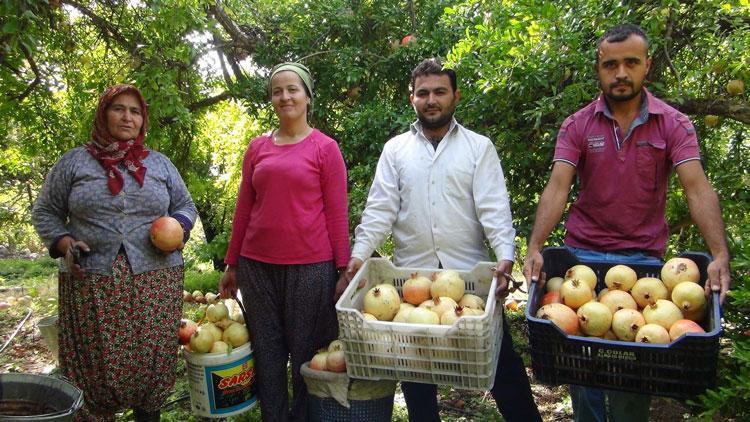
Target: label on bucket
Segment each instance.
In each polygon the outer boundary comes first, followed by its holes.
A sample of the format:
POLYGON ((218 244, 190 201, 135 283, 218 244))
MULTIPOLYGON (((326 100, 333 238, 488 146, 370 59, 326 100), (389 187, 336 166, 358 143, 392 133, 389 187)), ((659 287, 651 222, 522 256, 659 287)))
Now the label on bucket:
MULTIPOLYGON (((256 395, 257 391, 253 354, 250 354, 231 362, 217 365, 204 366, 188 364, 188 375, 191 380, 202 379, 205 389, 203 394, 206 401, 200 400, 193 402, 194 408, 197 404, 197 410, 206 411, 212 415, 223 415, 227 416, 247 410, 254 405, 257 399, 256 395), (206 403, 207 400, 208 409, 202 408, 200 402, 206 403)), ((190 394, 200 393, 193 388, 190 394)))

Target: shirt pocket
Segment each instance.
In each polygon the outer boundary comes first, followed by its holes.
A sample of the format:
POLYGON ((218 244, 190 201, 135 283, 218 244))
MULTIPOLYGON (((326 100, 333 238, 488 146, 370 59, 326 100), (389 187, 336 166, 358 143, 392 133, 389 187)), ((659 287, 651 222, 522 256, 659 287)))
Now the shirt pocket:
POLYGON ((459 168, 453 168, 448 170, 446 176, 445 193, 447 196, 461 200, 468 200, 472 199, 473 179, 473 172, 459 168))
POLYGON ((640 185, 644 190, 651 192, 656 191, 659 184, 660 175, 665 164, 666 142, 663 140, 649 140, 647 141, 638 141, 637 146, 637 153, 636 160, 638 177, 640 185))

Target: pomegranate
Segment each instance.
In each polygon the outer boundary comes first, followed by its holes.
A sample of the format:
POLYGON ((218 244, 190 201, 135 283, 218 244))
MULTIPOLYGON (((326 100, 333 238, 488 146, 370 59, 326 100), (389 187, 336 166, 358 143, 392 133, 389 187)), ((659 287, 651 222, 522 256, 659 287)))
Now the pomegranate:
POLYGON ((209 353, 230 353, 231 351, 231 347, 226 343, 222 341, 218 341, 214 342, 209 353))
POLYGON ((193 333, 195 333, 198 327, 196 323, 189 319, 181 319, 179 328, 178 333, 179 344, 183 345, 188 344, 193 333))
POLYGON ((634 270, 627 266, 619 264, 621 265, 616 265, 610 268, 605 275, 605 283, 610 290, 621 290, 626 292, 630 290, 637 280, 637 276, 634 270))
POLYGON ((378 284, 367 292, 364 299, 364 312, 371 314, 381 321, 391 321, 398 311, 401 302, 398 293, 392 285, 386 284, 378 284))
POLYGON ((440 317, 436 313, 429 309, 425 307, 418 307, 413 309, 408 316, 407 321, 408 323, 421 324, 427 324, 440 325, 440 317))
POLYGON ((247 329, 243 324, 234 323, 227 328, 223 333, 222 340, 227 343, 232 345, 234 347, 238 347, 248 342, 249 340, 249 334, 247 329))
POLYGON ((407 34, 407 35, 403 37, 401 41, 401 45, 406 47, 412 44, 416 44, 417 40, 416 36, 415 36, 411 34, 407 34))
POLYGON ((619 340, 611 329, 604 334, 603 338, 607 340, 619 340))
POLYGON ((540 302, 540 305, 543 306, 550 303, 561 303, 561 300, 559 291, 551 291, 546 293, 545 293, 540 302))
POLYGON ((464 307, 463 310, 463 316, 481 316, 485 314, 485 311, 476 309, 468 308, 464 307))
POLYGON ((627 292, 620 290, 609 290, 604 295, 599 298, 599 302, 607 306, 613 314, 619 310, 624 309, 630 309, 637 310, 638 306, 632 296, 627 292))
POLYGON ((216 303, 208 306, 206 313, 207 319, 211 322, 216 322, 223 319, 227 318, 229 314, 228 309, 223 303, 216 303))
POLYGON ((444 313, 449 312, 455 309, 458 305, 455 300, 449 297, 440 297, 433 299, 434 306, 430 309, 438 315, 438 316, 442 316, 444 313))
POLYGON ((706 316, 707 310, 705 305, 697 309, 685 312, 682 313, 684 318, 698 323, 703 322, 706 316))
POLYGON ((594 271, 589 267, 585 265, 580 264, 574 266, 567 270, 564 279, 566 280, 577 279, 585 282, 592 290, 596 288, 597 281, 597 277, 594 271))
POLYGON ((612 313, 609 307, 599 302, 589 302, 582 305, 577 311, 580 329, 584 333, 591 336, 602 336, 610 329, 612 320, 612 313))
POLYGON ((645 277, 636 281, 631 290, 631 294, 640 308, 644 308, 660 299, 667 299, 669 296, 667 288, 662 281, 656 278, 649 277, 645 277))
POLYGON ((689 332, 692 333, 705 333, 705 330, 699 325, 693 321, 685 319, 683 319, 675 322, 669 329, 669 334, 672 341, 676 340, 678 338, 684 334, 689 332))
POLYGON ((184 234, 181 224, 174 218, 168 216, 164 216, 155 220, 152 224, 149 233, 152 244, 158 249, 165 252, 171 252, 179 248, 182 244, 184 234))
POLYGON ((627 308, 616 311, 612 319, 612 330, 617 337, 619 339, 623 341, 634 341, 634 340, 639 329, 646 324, 645 320, 641 313, 636 310, 627 308))
POLYGON ((343 350, 338 350, 334 351, 329 351, 326 358, 326 370, 340 373, 346 371, 345 355, 343 350))
POLYGON ((571 335, 577 335, 579 328, 579 322, 577 314, 569 307, 563 304, 553 303, 540 307, 536 314, 536 318, 546 319, 551 321, 565 333, 571 335))
POLYGON ((472 294, 464 294, 460 301, 457 303, 462 307, 475 309, 480 310, 484 310, 485 304, 484 300, 480 297, 472 294))
POLYGON ((549 292, 554 292, 559 291, 560 288, 564 280, 562 277, 551 277, 546 283, 546 291, 549 292))
POLYGON ((431 298, 431 289, 432 281, 426 277, 417 275, 419 273, 413 273, 410 278, 404 284, 402 288, 402 294, 405 301, 413 305, 418 305, 424 301, 431 298))
POLYGON ((445 270, 433 276, 434 280, 431 286, 431 295, 433 299, 440 297, 449 297, 456 302, 459 301, 465 292, 465 285, 464 281, 456 271, 450 270, 445 270))
POLYGON ((691 259, 676 257, 667 261, 662 268, 661 273, 661 279, 664 283, 669 291, 671 292, 674 287, 681 282, 686 281, 697 283, 699 282, 700 274, 698 267, 691 259))
POLYGON ((236 322, 228 318, 224 318, 220 320, 213 323, 217 326, 217 327, 223 330, 225 330, 231 325, 236 323, 236 322))
POLYGON ((403 311, 407 309, 414 309, 415 307, 416 306, 409 303, 401 303, 399 306, 399 312, 403 311))
POLYGON ((560 289, 560 295, 562 303, 570 307, 571 309, 576 310, 585 303, 591 301, 593 298, 592 290, 586 282, 576 278, 565 280, 560 289))
POLYGON ((367 313, 363 313, 363 316, 364 320, 369 321, 377 321, 377 319, 374 315, 367 313))
POLYGON ((344 350, 344 343, 340 340, 337 339, 332 341, 327 348, 328 352, 331 352, 340 350, 344 350))
POLYGON ((189 344, 191 351, 197 353, 208 353, 211 349, 215 339, 212 333, 200 327, 195 333, 191 336, 189 344))
POLYGON ((452 325, 461 317, 469 314, 465 314, 464 311, 466 309, 459 305, 451 311, 445 312, 441 315, 440 320, 440 325, 452 325))
POLYGON ((218 341, 222 339, 223 332, 219 327, 214 324, 210 322, 206 322, 199 327, 199 329, 204 330, 210 333, 211 333, 214 338, 214 341, 218 341))
POLYGON ((394 322, 401 323, 406 323, 408 319, 409 314, 411 313, 413 309, 416 309, 413 307, 409 308, 401 308, 394 317, 392 321, 394 322))
POLYGON ((323 350, 326 349, 322 349, 318 353, 314 355, 310 362, 309 367, 314 370, 327 371, 327 357, 329 352, 323 350))
POLYGON ((634 341, 643 343, 662 344, 668 344, 671 340, 668 332, 663 326, 656 324, 644 324, 638 331, 634 341))
POLYGON ((672 301, 661 299, 643 309, 643 315, 648 325, 649 324, 656 324, 662 326, 666 330, 670 328, 672 324, 678 320, 683 319, 683 316, 680 310, 672 301))
POLYGON ((684 312, 689 312, 697 310, 705 306, 706 300, 704 289, 696 283, 688 282, 681 282, 674 287, 671 294, 672 301, 684 312))

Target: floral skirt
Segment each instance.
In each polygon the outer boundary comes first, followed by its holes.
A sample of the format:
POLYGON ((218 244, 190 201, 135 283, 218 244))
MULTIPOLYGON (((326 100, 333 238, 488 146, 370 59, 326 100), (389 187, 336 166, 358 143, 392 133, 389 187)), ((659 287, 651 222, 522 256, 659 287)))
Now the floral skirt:
POLYGON ((120 251, 113 264, 111 276, 87 274, 83 280, 72 279, 67 272, 59 275, 59 323, 60 365, 62 373, 84 392, 85 406, 76 415, 76 420, 114 420, 115 412, 128 408, 137 408, 147 411, 159 409, 170 393, 175 380, 177 359, 177 332, 182 311, 183 267, 179 266, 134 275, 124 252, 120 251))

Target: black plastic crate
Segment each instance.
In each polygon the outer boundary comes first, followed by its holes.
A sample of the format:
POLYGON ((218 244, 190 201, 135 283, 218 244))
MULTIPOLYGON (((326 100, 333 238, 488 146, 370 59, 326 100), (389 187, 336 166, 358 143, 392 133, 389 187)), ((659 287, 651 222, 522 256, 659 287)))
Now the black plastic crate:
MULTIPOLYGON (((588 337, 567 335, 550 321, 535 317, 543 292, 532 283, 526 309, 533 373, 538 380, 547 384, 571 384, 684 399, 693 397, 714 386, 721 330, 719 295, 715 292, 707 303, 707 316, 702 325, 706 333, 689 333, 671 344, 664 345, 617 341, 588 337)), ((604 287, 604 275, 615 263, 581 262, 565 248, 546 248, 542 252, 547 279, 557 276, 563 277, 567 269, 577 264, 586 264, 594 270, 598 277, 597 291, 604 287)), ((707 254, 686 252, 679 256, 694 260, 701 273, 700 284, 704 284, 707 278, 707 267, 711 259, 707 254)), ((660 278, 661 266, 627 264, 640 277, 650 276, 660 278)))

